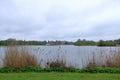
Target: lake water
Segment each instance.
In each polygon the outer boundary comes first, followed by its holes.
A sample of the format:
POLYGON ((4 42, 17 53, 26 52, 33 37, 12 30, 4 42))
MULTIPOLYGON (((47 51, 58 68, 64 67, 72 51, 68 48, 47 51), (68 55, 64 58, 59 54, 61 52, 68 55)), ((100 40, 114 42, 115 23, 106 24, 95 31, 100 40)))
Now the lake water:
MULTIPOLYGON (((89 46, 81 46, 65 45, 60 45, 56 46, 28 46, 30 50, 31 54, 33 54, 37 56, 38 61, 42 67, 46 67, 47 62, 50 61, 61 60, 65 61, 67 66, 72 66, 77 68, 81 68, 85 67, 87 63, 93 56, 94 55, 96 56, 95 59, 99 60, 100 55, 101 56, 105 57, 105 56, 110 54, 110 53, 115 51, 119 49, 120 49, 120 47, 105 47, 89 46)), ((0 49, 0 64, 2 67, 2 59, 4 58, 5 48, 7 47, 1 46, 0 49)))

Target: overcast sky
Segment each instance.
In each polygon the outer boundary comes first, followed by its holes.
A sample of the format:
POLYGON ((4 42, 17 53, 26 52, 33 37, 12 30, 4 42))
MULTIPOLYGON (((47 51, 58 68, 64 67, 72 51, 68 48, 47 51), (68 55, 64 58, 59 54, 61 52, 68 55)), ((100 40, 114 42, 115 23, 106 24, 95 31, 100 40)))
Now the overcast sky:
POLYGON ((112 39, 116 39, 120 38, 120 0, 0 0, 0 40, 1 40, 9 38, 13 38, 25 40, 65 40, 74 41, 78 39, 78 38, 82 39, 95 40, 105 39, 106 40, 112 39))

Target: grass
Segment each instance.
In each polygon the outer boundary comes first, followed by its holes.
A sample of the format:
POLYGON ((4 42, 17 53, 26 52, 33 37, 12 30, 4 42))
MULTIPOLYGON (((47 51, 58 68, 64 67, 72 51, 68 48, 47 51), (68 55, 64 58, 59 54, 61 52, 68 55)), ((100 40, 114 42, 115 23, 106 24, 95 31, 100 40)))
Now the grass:
POLYGON ((113 74, 99 73, 95 74, 85 73, 62 73, 58 72, 60 73, 56 72, 44 73, 35 73, 31 72, 33 73, 6 73, 8 74, 4 73, 0 73, 0 80, 120 80, 120 75, 119 77, 120 74, 113 74))

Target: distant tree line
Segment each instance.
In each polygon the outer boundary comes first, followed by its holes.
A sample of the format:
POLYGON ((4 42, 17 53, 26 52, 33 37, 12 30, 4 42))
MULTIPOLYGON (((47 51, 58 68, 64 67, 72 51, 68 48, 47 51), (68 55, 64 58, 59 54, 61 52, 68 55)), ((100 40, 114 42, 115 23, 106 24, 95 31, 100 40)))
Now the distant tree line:
POLYGON ((74 44, 74 45, 79 46, 85 46, 86 44, 86 46, 90 45, 91 46, 96 46, 94 45, 99 46, 120 46, 120 39, 114 40, 105 40, 107 41, 103 40, 99 40, 98 42, 86 40, 84 39, 82 40, 78 39, 74 44))
POLYGON ((108 41, 101 40, 96 44, 99 46, 120 46, 120 39, 116 40, 106 40, 108 41))
POLYGON ((8 39, 6 40, 0 40, 0 46, 13 45, 68 45, 83 46, 120 46, 120 39, 114 40, 105 40, 107 41, 103 40, 100 40, 97 42, 90 40, 82 39, 84 40, 78 39, 78 40, 74 42, 64 41, 47 41, 49 42, 45 41, 30 41, 20 40, 12 39, 8 39))
POLYGON ((74 43, 75 42, 65 41, 61 41, 55 40, 57 41, 49 41, 48 40, 47 45, 73 45, 74 43))
POLYGON ((98 44, 94 41, 91 41, 83 39, 84 40, 78 39, 74 44, 74 45, 79 46, 87 46, 92 45, 93 46, 98 44))
POLYGON ((0 42, 0 46, 15 45, 46 45, 48 43, 45 41, 31 41, 19 40, 1 40, 0 42))
POLYGON ((21 40, 11 39, 12 38, 5 40, 0 40, 0 46, 14 45, 73 45, 74 43, 75 42, 63 41, 29 41, 21 40))

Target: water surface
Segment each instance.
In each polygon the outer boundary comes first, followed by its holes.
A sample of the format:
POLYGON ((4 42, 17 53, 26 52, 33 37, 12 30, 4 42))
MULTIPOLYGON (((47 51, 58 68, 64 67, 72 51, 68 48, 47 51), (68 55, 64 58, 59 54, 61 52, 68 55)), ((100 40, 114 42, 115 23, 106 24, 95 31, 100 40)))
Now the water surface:
MULTIPOLYGON (((105 47, 89 46, 81 46, 65 45, 58 45, 56 46, 26 46, 30 48, 29 49, 30 53, 36 55, 38 60, 38 61, 42 67, 46 67, 47 62, 50 61, 61 60, 65 61, 67 66, 72 66, 78 68, 80 68, 85 67, 91 57, 93 57, 93 55, 97 56, 95 57, 98 61, 100 57, 100 56, 104 56, 103 57, 110 54, 110 53, 115 51, 119 49, 120 49, 120 47, 105 47)), ((0 49, 0 64, 2 67, 2 60, 4 57, 6 47, 5 46, 1 46, 0 49)))

